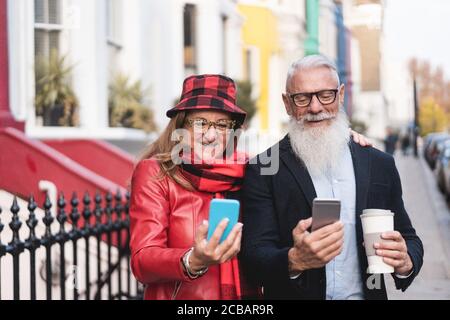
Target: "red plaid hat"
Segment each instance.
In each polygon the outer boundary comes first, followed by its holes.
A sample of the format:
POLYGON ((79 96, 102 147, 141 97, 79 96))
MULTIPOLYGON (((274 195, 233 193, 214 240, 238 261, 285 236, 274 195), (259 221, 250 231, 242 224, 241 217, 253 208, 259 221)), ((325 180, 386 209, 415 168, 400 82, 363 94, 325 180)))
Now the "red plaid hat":
POLYGON ((242 124, 244 121, 246 116, 246 112, 236 106, 236 87, 234 82, 232 79, 222 75, 208 74, 203 75, 194 75, 189 77, 184 80, 182 93, 178 105, 167 111, 166 115, 171 119, 178 111, 187 110, 192 110, 213 109, 228 112, 233 114, 233 118, 242 124))

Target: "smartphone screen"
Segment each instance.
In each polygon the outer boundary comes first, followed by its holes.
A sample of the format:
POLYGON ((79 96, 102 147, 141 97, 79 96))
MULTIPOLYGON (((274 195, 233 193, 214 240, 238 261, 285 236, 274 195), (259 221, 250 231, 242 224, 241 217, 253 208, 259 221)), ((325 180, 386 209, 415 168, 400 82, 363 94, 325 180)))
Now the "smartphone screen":
POLYGON ((340 215, 341 203, 339 199, 325 199, 317 198, 313 200, 312 225, 311 230, 314 231, 332 223, 339 221, 340 215))
POLYGON ((207 239, 209 241, 217 226, 224 218, 230 219, 226 228, 223 233, 219 243, 222 243, 228 236, 234 226, 238 222, 239 214, 239 209, 240 205, 239 201, 231 199, 213 199, 210 204, 209 217, 209 223, 207 239))

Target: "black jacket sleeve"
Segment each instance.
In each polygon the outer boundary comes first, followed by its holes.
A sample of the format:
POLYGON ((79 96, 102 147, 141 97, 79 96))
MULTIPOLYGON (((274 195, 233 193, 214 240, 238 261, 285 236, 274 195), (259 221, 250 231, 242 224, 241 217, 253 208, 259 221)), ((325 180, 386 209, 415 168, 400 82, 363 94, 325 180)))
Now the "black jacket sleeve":
POLYGON ((280 247, 279 231, 276 213, 273 204, 270 176, 260 175, 260 166, 256 164, 251 164, 247 166, 243 189, 243 237, 240 257, 249 279, 256 284, 260 286, 265 286, 288 285, 290 280, 288 269, 288 252, 290 248, 286 247, 280 247))

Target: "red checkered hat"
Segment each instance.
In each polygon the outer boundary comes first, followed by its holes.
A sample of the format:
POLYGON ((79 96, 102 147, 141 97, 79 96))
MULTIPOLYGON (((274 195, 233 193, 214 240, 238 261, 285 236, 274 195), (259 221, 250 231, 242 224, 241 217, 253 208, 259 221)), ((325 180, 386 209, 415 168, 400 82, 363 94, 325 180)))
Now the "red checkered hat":
POLYGON ((182 94, 179 103, 174 107, 167 111, 166 115, 171 119, 178 111, 187 110, 192 110, 213 109, 228 112, 233 114, 233 118, 242 124, 244 121, 246 116, 246 112, 236 106, 236 87, 234 82, 232 79, 222 75, 207 74, 203 75, 194 75, 189 77, 184 80, 182 94))

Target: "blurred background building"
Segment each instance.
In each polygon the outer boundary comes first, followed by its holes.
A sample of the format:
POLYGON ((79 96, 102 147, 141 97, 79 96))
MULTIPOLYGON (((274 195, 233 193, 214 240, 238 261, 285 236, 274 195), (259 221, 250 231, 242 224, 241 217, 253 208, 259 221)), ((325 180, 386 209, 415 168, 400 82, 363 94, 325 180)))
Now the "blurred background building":
POLYGON ((39 0, 35 1, 8 1, 8 42, 10 74, 10 108, 16 119, 25 122, 26 133, 31 137, 39 138, 60 137, 83 137, 120 140, 144 140, 148 138, 140 130, 126 129, 124 122, 111 126, 111 97, 118 90, 125 91, 138 81, 143 95, 140 103, 151 109, 155 126, 150 129, 162 128, 166 124, 165 109, 171 107, 179 94, 182 82, 186 75, 194 73, 225 73, 235 78, 241 78, 242 66, 241 35, 242 18, 234 1, 190 1, 102 0, 98 1, 80 0, 39 0), (56 50, 59 57, 65 57, 65 67, 71 67, 70 73, 66 74, 68 83, 78 100, 76 125, 70 127, 44 121, 45 114, 37 114, 35 106, 37 91, 35 69, 44 56, 49 61, 52 50, 56 50))
POLYGON ((6 10, 8 66, 10 71, 8 81, 9 109, 16 120, 23 123, 27 135, 32 138, 96 138, 114 142, 118 145, 137 146, 131 150, 134 154, 142 142, 151 139, 147 134, 161 130, 167 122, 165 111, 177 101, 184 77, 194 73, 221 73, 249 84, 256 109, 249 127, 260 134, 266 134, 276 139, 281 136, 288 118, 283 111, 281 94, 284 90, 286 72, 291 62, 307 54, 322 53, 336 61, 342 81, 347 85, 346 109, 349 115, 360 121, 372 124, 367 134, 378 137, 382 135, 389 116, 395 117, 403 112, 387 112, 387 100, 382 89, 383 61, 381 57, 383 5, 380 1, 284 0, 170 0, 166 1, 144 0, 125 1, 121 0, 52 0, 18 1, 4 0, 6 10), (73 101, 70 113, 47 102, 55 92, 46 92, 39 84, 51 70, 44 70, 47 62, 67 86, 73 101), (131 93, 134 87, 139 94, 138 104, 149 111, 128 105, 117 106, 117 100, 131 93))
POLYGON ((0 120, 1 127, 15 126, 27 142, 41 142, 103 177, 112 177, 104 170, 74 156, 73 145, 77 143, 77 154, 88 156, 86 144, 96 142, 98 148, 111 148, 127 160, 122 175, 131 169, 130 161, 167 125, 166 111, 178 101, 184 77, 192 74, 211 73, 225 74, 236 80, 238 87, 238 102, 250 115, 242 141, 260 142, 247 147, 252 155, 276 142, 285 133, 288 120, 280 95, 285 91, 285 75, 292 62, 308 54, 320 53, 326 55, 337 63, 341 80, 346 86, 345 108, 355 129, 371 137, 383 139, 387 126, 407 126, 412 117, 410 81, 406 67, 394 63, 385 56, 383 21, 385 2, 377 0, 309 0, 105 0, 0 0, 2 35, 0 39, 2 62, 0 73, 2 97, 0 120), (398 96, 399 89, 409 93, 398 96))
POLYGON ((367 134, 372 137, 383 138, 385 133, 385 127, 387 124, 387 107, 382 86, 381 77, 383 72, 381 47, 382 43, 383 11, 382 3, 378 0, 342 0, 344 15, 344 21, 351 34, 350 55, 352 60, 351 65, 353 70, 352 74, 353 96, 353 101, 352 112, 353 119, 361 122, 365 124, 369 124, 367 134))
POLYGON ((50 140, 64 140, 61 144, 84 140, 108 142, 132 158, 162 130, 168 121, 164 113, 178 101, 184 77, 192 74, 222 73, 237 81, 239 103, 250 114, 244 137, 263 143, 249 151, 255 153, 275 142, 285 133, 288 120, 280 95, 285 91, 285 74, 292 62, 308 54, 323 53, 336 62, 341 80, 346 86, 345 108, 355 129, 373 138, 382 139, 388 126, 400 129, 410 126, 414 117, 411 83, 408 66, 390 59, 390 48, 385 43, 386 33, 384 19, 386 1, 376 0, 191 0, 96 0, 0 0, 2 34, 0 38, 2 65, 0 72, 0 89, 2 93, 0 123, 2 127, 15 126, 26 138, 50 144, 50 140))

